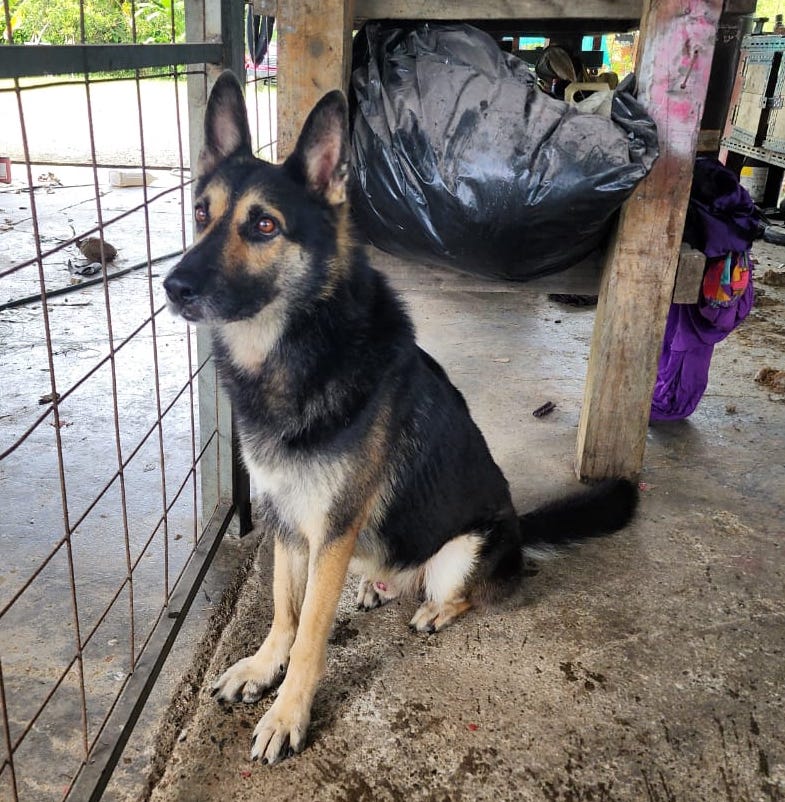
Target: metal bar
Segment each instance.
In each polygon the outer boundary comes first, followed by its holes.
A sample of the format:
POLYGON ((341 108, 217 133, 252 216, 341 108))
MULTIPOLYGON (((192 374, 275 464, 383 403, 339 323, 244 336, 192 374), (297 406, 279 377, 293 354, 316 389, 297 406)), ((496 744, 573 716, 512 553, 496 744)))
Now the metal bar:
MULTIPOLYGON (((231 413, 230 403, 219 383, 214 363, 211 368, 200 372, 197 387, 200 444, 205 444, 217 432, 217 446, 204 455, 200 471, 202 518, 207 519, 221 499, 231 497, 233 491, 231 413)), ((186 38, 201 41, 215 37, 232 36, 231 47, 224 52, 227 59, 221 66, 239 68, 238 77, 243 77, 243 21, 242 4, 237 0, 223 0, 219 2, 202 5, 196 3, 186 16, 186 38), (224 18, 233 8, 238 11, 238 19, 234 25, 224 24, 224 18)), ((220 71, 213 68, 203 76, 189 75, 188 89, 189 107, 189 145, 192 176, 196 174, 204 127, 204 117, 209 91, 220 71)), ((212 352, 212 344, 209 332, 200 327, 196 335, 196 354, 198 363, 205 363, 212 352)))
POLYGON ((209 522, 187 568, 183 573, 172 595, 177 601, 178 611, 176 616, 161 616, 143 652, 137 661, 135 670, 128 680, 90 753, 89 758, 77 776, 64 802, 99 802, 119 758, 129 738, 194 599, 225 532, 233 512, 232 501, 222 501, 209 522))
POLYGON ((224 47, 221 43, 187 43, 178 44, 151 44, 143 45, 125 44, 34 46, 11 45, 0 48, 0 78, 15 78, 62 74, 115 71, 130 69, 172 66, 178 64, 221 63, 224 47))
POLYGON ((0 771, 1 775, 6 765, 9 767, 11 791, 13 795, 13 802, 18 802, 18 792, 14 762, 14 755, 11 740, 10 727, 2 666, 2 660, 0 660, 0 709, 7 757, 0 771))
MULTIPOLYGON (((79 521, 86 517, 111 484, 120 479, 126 576, 92 630, 80 631, 76 587, 70 535, 76 530, 66 500, 58 425, 54 426, 58 449, 65 534, 56 551, 67 550, 76 646, 69 671, 77 670, 80 694, 82 761, 68 771, 73 778, 65 799, 75 802, 99 801, 141 713, 236 508, 239 500, 247 527, 249 510, 247 490, 233 459, 230 407, 213 374, 207 381, 207 399, 196 398, 196 385, 216 370, 203 341, 200 346, 205 361, 191 351, 191 332, 188 328, 188 380, 164 410, 159 378, 156 305, 154 299, 149 217, 150 202, 160 196, 143 188, 150 316, 144 321, 152 330, 157 420, 154 427, 129 456, 119 440, 118 376, 114 369, 114 357, 126 341, 118 343, 113 333, 109 283, 114 274, 107 274, 105 260, 102 277, 109 338, 109 355, 99 361, 99 365, 111 364, 116 471, 79 521), (129 589, 131 673, 96 730, 88 730, 83 653, 113 609, 122 609, 126 585, 129 589), (161 517, 138 558, 130 553, 123 470, 144 442, 157 431, 161 473, 161 517), (151 626, 145 625, 140 648, 136 648, 134 613, 135 571, 151 543, 162 535, 164 544, 163 587, 167 599, 151 626), (162 420, 186 391, 189 395, 192 463, 181 484, 176 477, 167 482, 162 420), (194 545, 184 570, 169 580, 167 521, 172 509, 193 487, 194 545), (197 473, 215 494, 213 505, 202 507, 203 528, 198 518, 197 473), (196 423, 195 404, 210 412, 203 419, 214 422, 214 427, 196 423)), ((223 65, 243 73, 242 0, 220 0, 195 21, 203 29, 194 36, 194 24, 190 25, 190 41, 183 45, 85 45, 26 48, 9 45, 0 49, 0 78, 13 76, 21 120, 20 78, 71 73, 84 74, 92 155, 96 157, 90 96, 92 73, 134 69, 136 76, 142 168, 148 167, 144 136, 139 69, 153 67, 176 77, 187 73, 190 83, 200 84, 202 114, 208 76, 176 65, 201 65, 213 78, 223 65)), ((46 318, 48 294, 42 280, 45 253, 37 236, 37 251, 29 265, 38 268, 54 402, 32 429, 39 427, 53 414, 58 424, 59 404, 74 388, 57 397, 52 363, 51 334, 46 318)), ((95 157, 92 164, 97 210, 97 229, 101 234, 112 220, 105 219, 95 178, 95 157)), ((15 771, 13 748, 4 759, 3 767, 15 771)), ((181 181, 175 190, 185 202, 189 182, 181 181)), ((86 6, 80 1, 80 22, 84 41, 86 6)), ((179 163, 182 174, 184 161, 178 115, 179 163)), ((186 245, 184 202, 181 211, 182 247, 186 245)), ((41 716, 56 688, 34 714, 41 716)), ((3 274, 15 273, 28 265, 16 265, 3 274)), ((76 384, 81 384, 96 372, 97 366, 76 384)), ((28 186, 33 187, 28 159, 28 186)), ((38 234, 34 208, 32 224, 38 234)), ((170 21, 174 37, 174 10, 170 21)), ((70 243, 60 243, 56 250, 61 250, 70 243)))
POLYGON ((721 142, 721 146, 733 152, 743 154, 779 167, 785 167, 785 152, 781 153, 760 147, 752 146, 738 140, 734 131, 734 137, 728 138, 724 138, 721 142))
MULTIPOLYGON (((73 532, 69 510, 64 455, 58 399, 56 371, 54 357, 53 338, 47 301, 46 284, 41 245, 41 237, 35 192, 30 192, 31 222, 35 246, 38 277, 42 300, 41 308, 47 356, 54 423, 54 433, 60 491, 60 498, 67 559, 75 646, 82 726, 82 744, 84 755, 88 754, 88 721, 85 686, 85 679, 81 639, 79 611, 71 537, 73 532)), ((25 157, 28 187, 33 187, 33 181, 27 130, 19 81, 14 80, 23 150, 25 157)))
POLYGON ((223 51, 221 62, 223 67, 232 70, 240 81, 244 83, 245 70, 244 65, 244 0, 221 0, 221 35, 223 51))
MULTIPOLYGON (((21 87, 26 92, 45 89, 54 87, 75 86, 82 86, 84 82, 84 76, 78 76, 74 78, 64 80, 40 81, 21 87)), ((171 71, 157 71, 153 74, 140 76, 140 80, 148 81, 171 77, 184 76, 204 73, 200 63, 195 70, 182 69, 182 64, 180 69, 175 65, 171 71)), ((119 79, 115 76, 91 78, 91 84, 112 83, 119 79)), ((16 88, 12 87, 0 87, 0 94, 14 92, 16 88)), ((92 166, 92 163, 86 163, 69 162, 69 165, 86 166, 92 166)), ((118 166, 125 168, 129 165, 126 163, 118 166)), ((41 161, 36 161, 36 164, 46 164, 41 161)), ((51 162, 59 164, 61 162, 51 162)))
POLYGON ((193 552, 189 565, 182 573, 171 593, 167 607, 167 614, 170 619, 183 618, 187 612, 194 597, 203 580, 206 569, 198 573, 195 566, 209 557, 210 561, 218 544, 212 544, 209 535, 216 516, 221 516, 223 510, 228 510, 221 533, 223 535, 235 510, 233 502, 221 501, 200 540, 193 552))
POLYGON ((240 530, 239 534, 243 536, 251 532, 253 528, 250 481, 249 473, 241 456, 241 443, 234 418, 232 424, 232 493, 238 514, 240 530))
POLYGON ((197 397, 199 408, 200 443, 204 444, 217 435, 215 447, 205 453, 200 472, 203 520, 208 518, 212 511, 222 498, 231 497, 233 489, 232 450, 232 420, 231 405, 227 395, 219 381, 216 364, 210 359, 212 352, 211 335, 200 326, 196 333, 198 363, 209 363, 206 368, 199 373, 197 384, 197 397))
MULTIPOLYGON (((104 233, 105 229, 97 164, 90 81, 86 80, 85 84, 91 157, 97 215, 97 223, 99 228, 104 300, 110 358, 109 362, 112 391, 112 407, 115 441, 115 448, 118 468, 116 476, 119 482, 120 499, 123 525, 123 534, 126 568, 126 579, 117 592, 105 615, 119 596, 127 582, 128 588, 129 616, 130 625, 128 630, 130 666, 134 667, 134 648, 136 631, 134 597, 134 578, 131 566, 131 548, 121 431, 118 397, 118 383, 116 359, 116 351, 110 297, 106 255, 104 251, 104 233)), ((95 625, 94 632, 100 626, 100 622, 95 625)), ((82 650, 86 645, 86 641, 82 641, 82 650)))

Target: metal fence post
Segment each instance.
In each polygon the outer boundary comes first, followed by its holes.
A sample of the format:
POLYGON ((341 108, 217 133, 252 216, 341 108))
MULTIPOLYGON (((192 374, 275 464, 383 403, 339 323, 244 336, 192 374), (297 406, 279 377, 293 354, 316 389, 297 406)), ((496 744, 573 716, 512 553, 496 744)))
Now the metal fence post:
MULTIPOLYGON (((198 394, 202 444, 218 430, 217 444, 205 452, 201 475, 203 521, 207 521, 221 500, 232 499, 235 503, 240 524, 240 534, 246 534, 251 528, 249 479, 239 455, 239 447, 233 432, 231 404, 220 384, 214 364, 210 363, 199 374, 198 394)), ((221 36, 223 64, 219 65, 208 65, 204 75, 188 75, 190 164, 194 175, 202 142, 205 109, 210 90, 221 69, 231 68, 243 85, 244 59, 243 14, 244 0, 223 0, 219 3, 206 3, 202 0, 186 0, 186 40, 208 41, 221 36)), ((210 334, 200 328, 197 332, 197 358, 200 365, 208 359, 211 352, 210 334)))

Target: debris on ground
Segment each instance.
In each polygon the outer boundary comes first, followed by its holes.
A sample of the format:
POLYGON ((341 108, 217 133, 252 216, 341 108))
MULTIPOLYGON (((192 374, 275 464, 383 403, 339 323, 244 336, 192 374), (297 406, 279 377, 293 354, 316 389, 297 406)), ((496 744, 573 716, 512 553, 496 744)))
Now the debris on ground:
MULTIPOLYGON (((82 254, 91 262, 101 262, 101 239, 97 237, 89 237, 76 242, 77 246, 82 254)), ((113 261, 117 255, 117 249, 105 240, 103 242, 103 252, 107 263, 113 261)))
POLYGON ((38 400, 38 405, 43 405, 51 403, 55 400, 59 401, 60 397, 60 393, 48 393, 41 396, 38 400))
POLYGON ((151 173, 140 170, 117 170, 109 172, 109 182, 112 187, 135 187, 149 185, 155 181, 155 176, 151 173))
POLYGON ((550 400, 533 411, 532 414, 534 417, 539 418, 543 417, 551 413, 556 407, 555 403, 550 400))
POLYGON ((90 276, 100 272, 102 266, 100 262, 92 261, 85 263, 74 263, 69 259, 66 264, 70 273, 82 276, 90 276))
POLYGON ((755 377, 756 382, 765 386, 774 392, 779 393, 785 393, 785 370, 781 370, 766 366, 759 370, 755 377))
POLYGON ((62 181, 52 172, 50 171, 45 173, 40 174, 37 179, 43 187, 50 189, 56 186, 63 187, 62 181))
POLYGON ((780 301, 776 298, 769 296, 757 286, 755 288, 755 304, 756 308, 776 306, 780 305, 780 301))
POLYGON ((785 287, 785 273, 777 270, 769 269, 758 278, 759 282, 770 286, 785 287))
POLYGON ((594 295, 570 294, 562 294, 552 293, 548 295, 548 300, 562 304, 577 307, 596 306, 598 302, 598 296, 594 295))

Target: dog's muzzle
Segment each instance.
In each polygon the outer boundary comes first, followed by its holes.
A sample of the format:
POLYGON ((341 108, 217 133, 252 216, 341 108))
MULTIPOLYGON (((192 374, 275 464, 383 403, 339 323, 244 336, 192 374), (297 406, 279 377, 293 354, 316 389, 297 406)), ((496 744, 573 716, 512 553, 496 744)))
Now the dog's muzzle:
POLYGON ((190 280, 175 268, 166 278, 163 283, 171 310, 179 314, 187 320, 194 321, 201 317, 198 310, 199 304, 199 293, 190 280))

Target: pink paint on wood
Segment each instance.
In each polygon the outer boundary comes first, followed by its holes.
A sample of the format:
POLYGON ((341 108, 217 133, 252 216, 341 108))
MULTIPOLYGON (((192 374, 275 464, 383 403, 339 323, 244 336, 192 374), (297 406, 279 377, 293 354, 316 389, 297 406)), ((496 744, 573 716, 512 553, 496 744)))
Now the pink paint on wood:
POLYGON ((652 10, 639 68, 641 90, 640 98, 660 128, 662 143, 669 142, 680 152, 686 143, 691 150, 690 137, 673 136, 679 130, 697 131, 696 120, 701 115, 710 72, 717 25, 721 4, 719 0, 712 3, 705 2, 683 9, 683 2, 658 3, 652 10), (664 7, 670 6, 670 13, 664 7))

